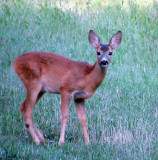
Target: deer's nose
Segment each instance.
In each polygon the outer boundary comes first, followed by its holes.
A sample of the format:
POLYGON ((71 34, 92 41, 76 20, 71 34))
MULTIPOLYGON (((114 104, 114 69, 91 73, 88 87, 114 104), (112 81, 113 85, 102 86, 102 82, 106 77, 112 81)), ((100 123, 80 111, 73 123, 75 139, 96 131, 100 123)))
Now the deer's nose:
POLYGON ((107 66, 108 65, 108 61, 106 60, 104 60, 99 63, 103 66, 107 66))

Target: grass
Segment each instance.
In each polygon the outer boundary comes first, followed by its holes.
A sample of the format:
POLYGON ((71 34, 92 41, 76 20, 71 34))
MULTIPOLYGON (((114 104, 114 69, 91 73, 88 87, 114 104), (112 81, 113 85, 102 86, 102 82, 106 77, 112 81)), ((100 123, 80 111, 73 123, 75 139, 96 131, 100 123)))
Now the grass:
POLYGON ((158 33, 157 20, 157 13, 158 3, 153 0, 140 0, 136 1, 132 0, 127 1, 111 0, 105 2, 100 0, 70 0, 52 1, 46 0, 40 1, 32 0, 2 0, 0 3, 0 123, 0 159, 86 159, 116 159, 121 160, 125 159, 146 160, 150 159, 154 160, 158 159, 158 93, 158 56, 157 52, 158 48, 158 42, 157 37, 158 33), (116 51, 108 71, 107 77, 91 99, 87 100, 86 105, 88 124, 88 129, 91 142, 90 146, 85 146, 80 125, 78 120, 73 102, 71 103, 69 120, 66 131, 66 144, 62 147, 57 147, 60 131, 60 96, 56 95, 46 94, 38 103, 34 109, 33 115, 36 126, 40 128, 48 141, 53 141, 53 143, 47 143, 38 147, 32 141, 30 136, 25 128, 22 116, 20 112, 19 107, 25 98, 25 90, 21 82, 12 69, 12 62, 20 54, 31 51, 39 51, 54 52, 65 56, 71 59, 79 61, 87 61, 91 64, 95 63, 96 57, 95 53, 88 41, 88 32, 92 28, 99 36, 103 43, 108 43, 111 37, 117 30, 121 30, 123 34, 123 39, 121 45, 116 51))

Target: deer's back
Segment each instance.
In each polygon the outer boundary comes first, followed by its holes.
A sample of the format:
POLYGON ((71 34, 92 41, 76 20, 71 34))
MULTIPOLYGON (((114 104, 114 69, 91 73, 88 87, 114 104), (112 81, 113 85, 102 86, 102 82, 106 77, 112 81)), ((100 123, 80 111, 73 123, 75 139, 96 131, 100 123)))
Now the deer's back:
POLYGON ((15 59, 14 63, 13 61, 13 66, 16 72, 23 82, 24 82, 25 86, 30 83, 34 81, 39 82, 41 82, 43 86, 47 86, 49 88, 53 88, 58 89, 62 87, 62 85, 69 87, 71 84, 71 87, 73 82, 74 86, 73 88, 78 86, 75 86, 80 84, 78 82, 84 80, 87 74, 89 74, 92 70, 93 68, 94 67, 85 62, 76 62, 57 54, 44 52, 30 52, 21 55, 15 59))

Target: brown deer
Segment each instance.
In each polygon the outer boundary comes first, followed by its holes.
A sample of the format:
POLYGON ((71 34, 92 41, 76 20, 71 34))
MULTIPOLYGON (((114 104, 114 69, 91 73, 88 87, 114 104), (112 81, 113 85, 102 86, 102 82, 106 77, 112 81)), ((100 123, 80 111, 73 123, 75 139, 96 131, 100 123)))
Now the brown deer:
POLYGON ((89 32, 89 41, 92 46, 95 50, 97 54, 97 59, 94 65, 84 62, 73 61, 60 55, 52 53, 42 52, 31 52, 23 54, 16 58, 13 63, 13 67, 20 78, 24 84, 26 88, 27 94, 25 101, 21 104, 20 109, 24 118, 26 126, 36 144, 38 145, 44 142, 44 138, 41 132, 36 128, 32 119, 32 114, 34 105, 42 96, 46 92, 57 94, 61 94, 61 131, 60 135, 59 144, 60 145, 64 144, 65 138, 65 130, 68 118, 69 112, 69 108, 70 100, 74 98, 75 105, 82 128, 85 141, 86 145, 90 143, 86 125, 85 100, 91 97, 102 82, 107 73, 107 69, 111 61, 115 48, 119 46, 121 42, 122 36, 121 31, 118 31, 111 39, 109 44, 105 45, 101 43, 98 36, 91 30, 89 32))

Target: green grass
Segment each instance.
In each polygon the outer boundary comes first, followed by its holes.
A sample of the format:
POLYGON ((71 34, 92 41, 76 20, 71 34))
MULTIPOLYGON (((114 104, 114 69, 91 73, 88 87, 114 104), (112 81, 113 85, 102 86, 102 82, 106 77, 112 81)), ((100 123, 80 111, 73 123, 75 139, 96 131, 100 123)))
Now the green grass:
POLYGON ((153 0, 136 0, 123 1, 115 0, 108 1, 96 0, 89 1, 87 0, 64 0, 52 2, 47 0, 35 1, 37 0, 2 0, 0 3, 0 159, 74 159, 95 159, 100 160, 105 159, 109 160, 113 159, 124 160, 122 159, 139 160, 154 160, 158 159, 158 53, 158 24, 157 13, 158 3, 153 0), (60 95, 46 94, 38 103, 34 109, 33 115, 36 126, 42 130, 47 140, 54 141, 40 146, 35 145, 25 127, 24 123, 19 107, 25 98, 25 90, 21 82, 15 73, 12 68, 12 63, 15 58, 23 53, 31 51, 39 51, 54 52, 65 56, 71 59, 81 61, 87 61, 91 64, 95 63, 96 57, 95 53, 88 41, 88 32, 92 28, 99 36, 103 43, 108 43, 112 35, 121 29, 123 35, 123 39, 121 45, 116 51, 106 77, 103 83, 98 89, 92 98, 86 101, 86 108, 88 123, 88 129, 91 142, 90 146, 85 145, 81 129, 73 102, 70 104, 70 114, 66 132, 66 144, 62 147, 57 147, 60 131, 60 95))

